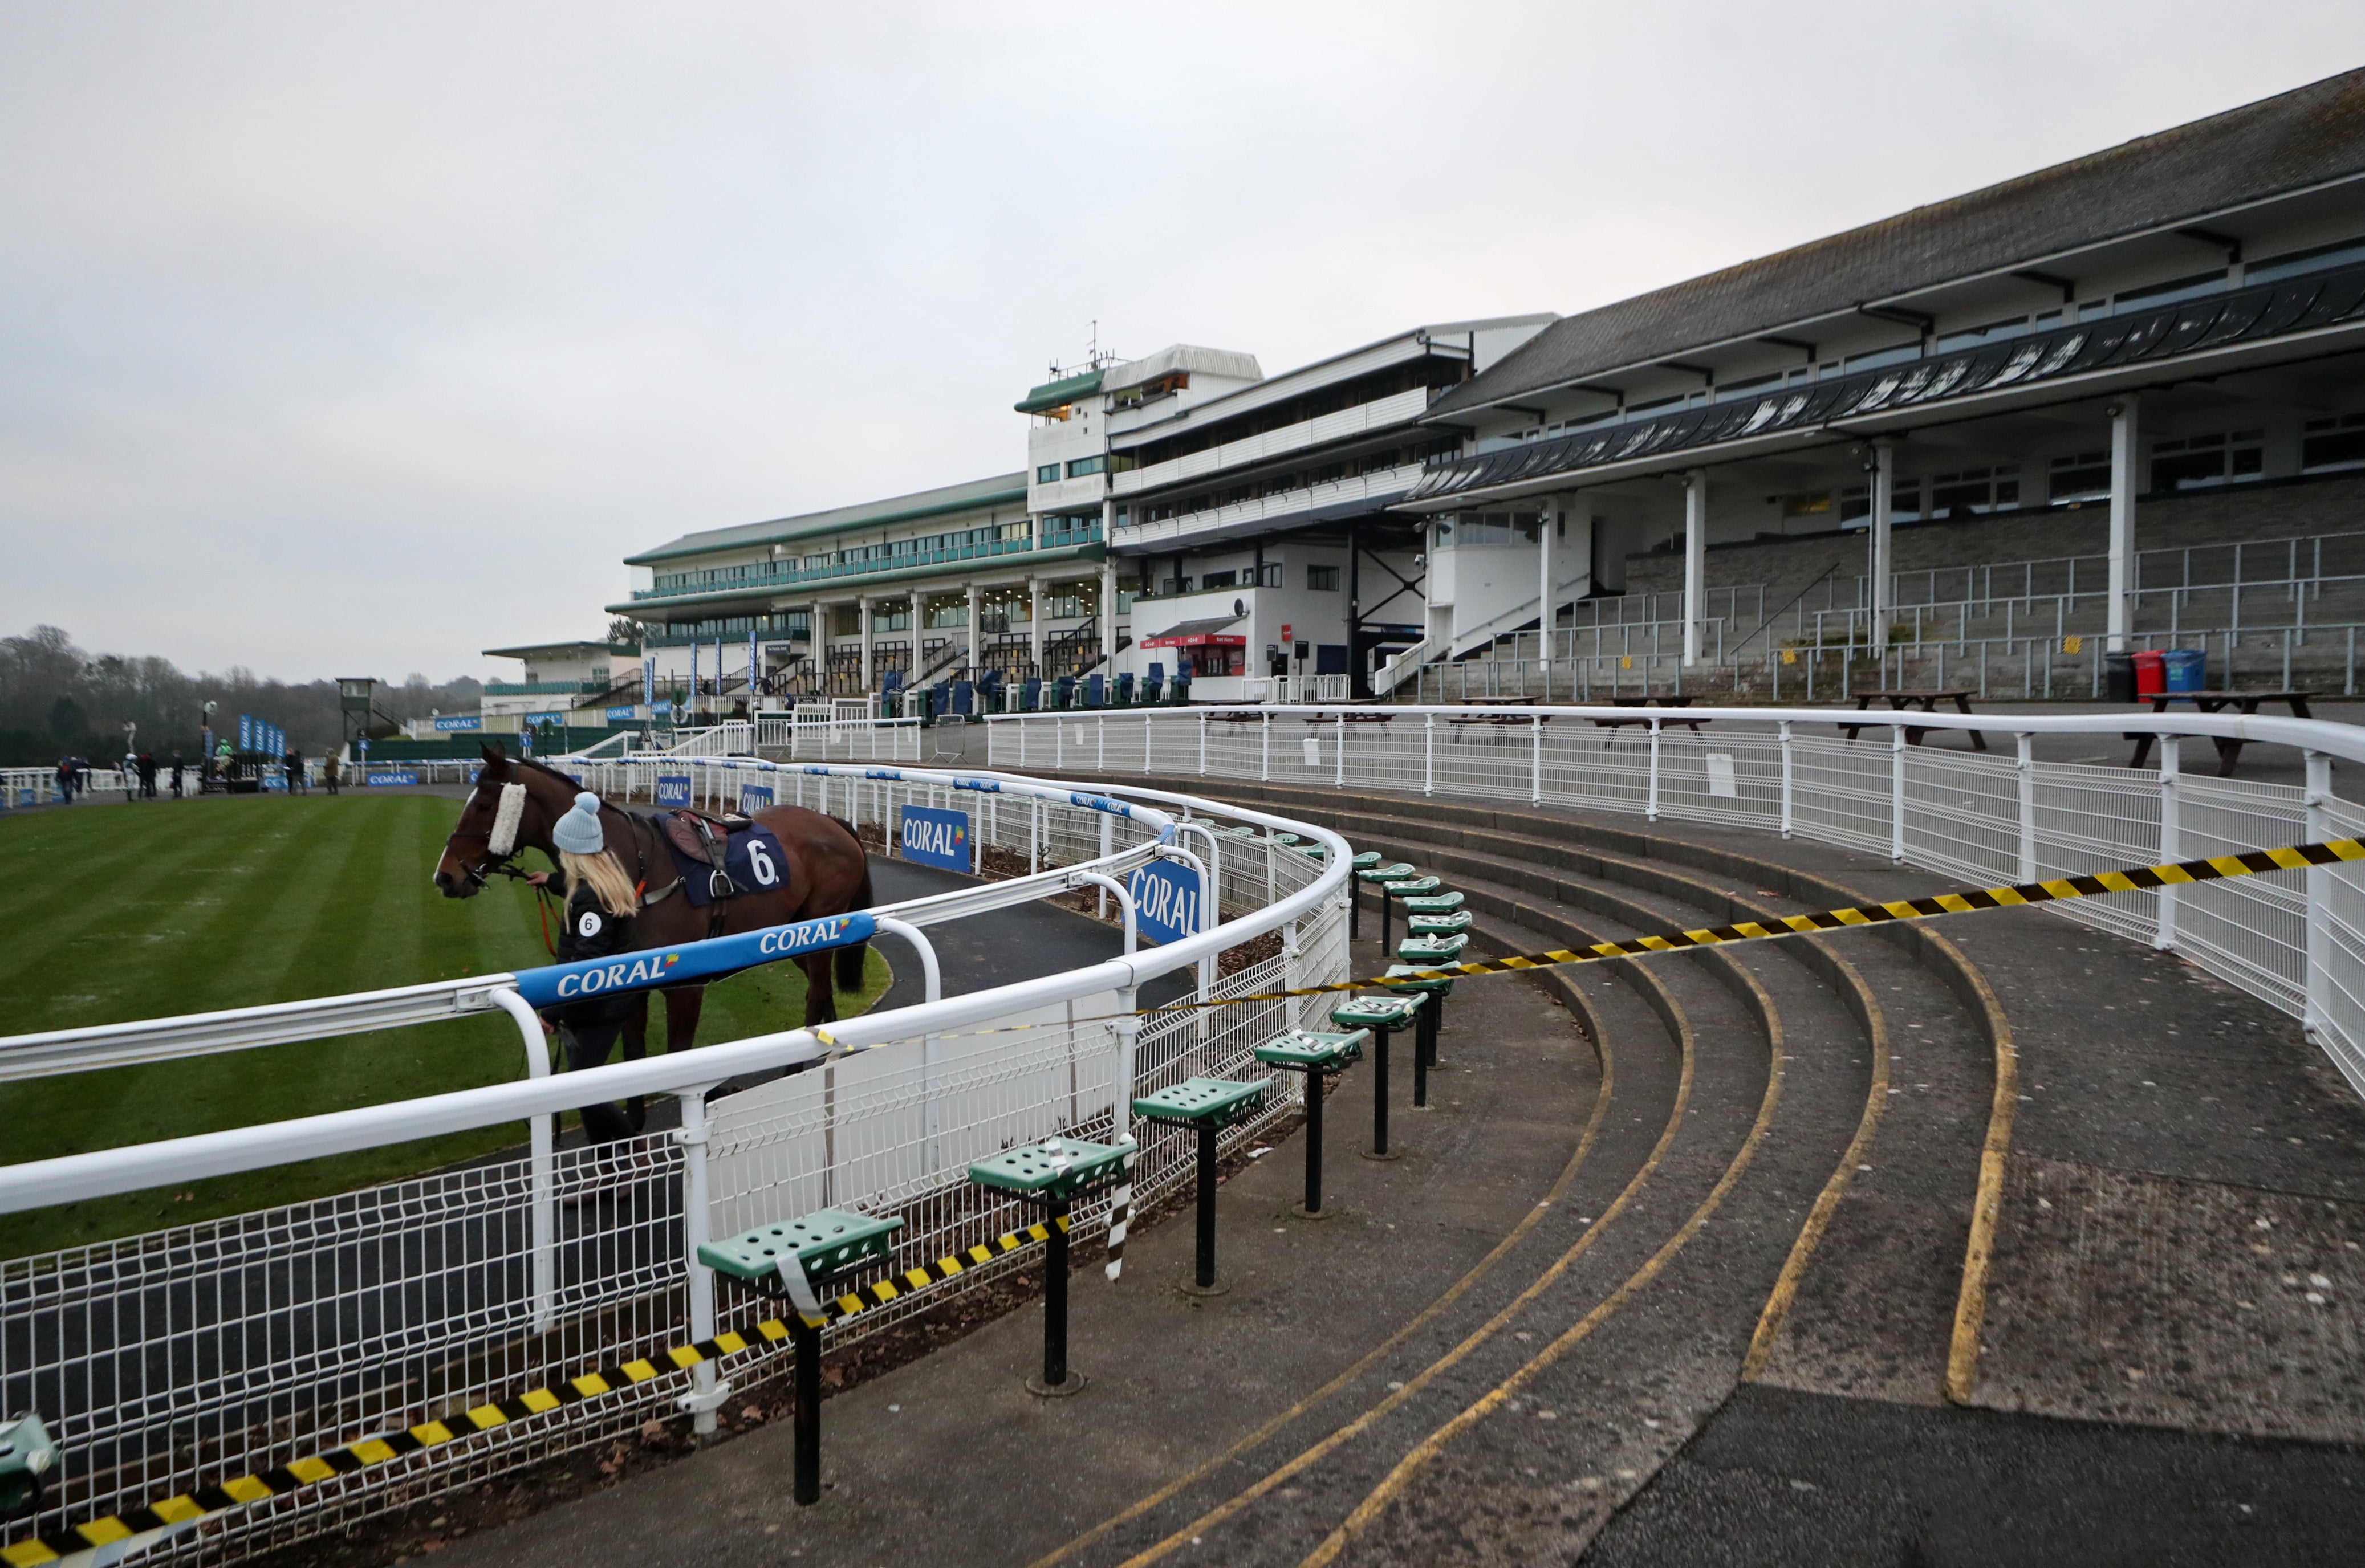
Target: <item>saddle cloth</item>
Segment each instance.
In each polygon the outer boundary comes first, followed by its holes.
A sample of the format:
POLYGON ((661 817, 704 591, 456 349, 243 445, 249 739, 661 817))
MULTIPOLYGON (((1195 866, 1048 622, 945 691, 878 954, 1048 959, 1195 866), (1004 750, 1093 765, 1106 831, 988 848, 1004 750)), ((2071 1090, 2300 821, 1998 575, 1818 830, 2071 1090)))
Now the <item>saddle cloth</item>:
POLYGON ((739 818, 738 830, 725 837, 720 826, 713 829, 719 848, 723 848, 723 865, 717 868, 707 860, 693 826, 667 817, 666 835, 685 895, 693 906, 703 907, 739 894, 786 890, 789 881, 789 863, 778 838, 771 830, 739 818), (686 851, 681 841, 686 834, 692 847, 686 851))

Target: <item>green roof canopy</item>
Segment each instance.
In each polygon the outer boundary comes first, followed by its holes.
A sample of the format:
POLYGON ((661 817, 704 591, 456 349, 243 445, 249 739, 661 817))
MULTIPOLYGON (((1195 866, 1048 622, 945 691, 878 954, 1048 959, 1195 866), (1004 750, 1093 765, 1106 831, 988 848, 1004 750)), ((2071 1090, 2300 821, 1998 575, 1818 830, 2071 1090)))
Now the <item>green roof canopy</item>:
POLYGON ((1104 372, 1100 369, 1094 369, 1085 373, 1036 386, 1020 401, 1014 406, 1015 411, 1025 414, 1043 412, 1070 403, 1098 391, 1102 385, 1104 372))

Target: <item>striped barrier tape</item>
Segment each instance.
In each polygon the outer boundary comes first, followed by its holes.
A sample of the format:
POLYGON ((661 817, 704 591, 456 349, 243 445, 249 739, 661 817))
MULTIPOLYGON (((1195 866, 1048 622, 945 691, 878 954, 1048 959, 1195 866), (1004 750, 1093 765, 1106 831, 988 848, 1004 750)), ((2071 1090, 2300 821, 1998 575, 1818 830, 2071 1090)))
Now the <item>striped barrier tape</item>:
MULTIPOLYGON (((463 1439, 499 1427, 641 1384, 758 1347, 757 1338, 727 1331, 698 1342, 548 1384, 443 1419, 355 1442, 280 1466, 208 1485, 118 1514, 105 1515, 0 1549, 0 1561, 12 1568, 38 1568, 157 1532, 185 1529, 224 1510, 281 1495, 463 1439)), ((835 1321, 874 1308, 1049 1238, 1048 1226, 1040 1222, 835 1296, 823 1303, 824 1321, 835 1321)), ((787 1323, 775 1317, 756 1325, 753 1332, 766 1345, 779 1345, 791 1337, 787 1323)), ((1064 1231, 1070 1223, 1063 1215, 1056 1222, 1064 1231)))
MULTIPOLYGON (((1431 981, 1584 963, 1859 927, 2230 879, 2268 873, 2365 861, 2365 841, 2336 839, 2236 855, 2115 869, 2060 879, 1935 894, 1907 901, 1851 906, 1719 927, 1666 932, 1595 945, 1581 950, 1559 949, 1221 999, 1173 1002, 1145 1009, 1074 1020, 1077 1025, 1378 989, 1404 988, 1431 981)), ((967 1032, 971 1035, 1030 1031, 1053 1025, 1032 1024, 967 1032)), ((824 1045, 837 1044, 824 1030, 814 1031, 824 1045)), ((938 1040, 965 1037, 961 1033, 935 1035, 938 1040)))

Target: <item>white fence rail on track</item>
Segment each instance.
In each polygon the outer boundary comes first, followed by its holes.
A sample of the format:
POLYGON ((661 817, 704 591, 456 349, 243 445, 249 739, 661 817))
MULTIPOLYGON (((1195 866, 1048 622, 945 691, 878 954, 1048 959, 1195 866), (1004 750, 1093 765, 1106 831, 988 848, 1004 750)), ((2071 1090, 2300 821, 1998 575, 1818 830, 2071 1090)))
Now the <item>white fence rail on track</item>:
MULTIPOLYGON (((2332 794, 2332 761, 2365 762, 2365 729, 2326 722, 2189 713, 2056 717, 1873 713, 1824 709, 1574 707, 1494 709, 1366 705, 990 718, 989 758, 993 767, 1145 774, 1179 783, 1225 778, 1584 808, 1770 831, 1886 856, 1984 885, 2055 879, 2102 869, 2365 834, 2365 810, 2332 794), (2303 788, 2186 774, 2178 737, 2228 737, 2301 749, 2307 761, 2303 788), (2028 736, 2068 734, 2116 740, 2133 732, 2161 735, 2158 771, 2034 761, 2028 736), (1999 742, 1991 752, 1906 744, 1906 731, 1982 731, 1999 742), (1855 742, 1836 732, 1841 723, 1865 727, 1855 742)), ((2365 1093, 2365 885, 2347 865, 2192 887, 2106 895, 2052 906, 2060 915, 2169 949, 2298 1019, 2360 1093, 2365 1093)))
MULTIPOLYGON (((1194 936, 1075 970, 837 1023, 828 1046, 802 1028, 621 1064, 187 1138, 0 1168, 0 1212, 14 1212, 522 1120, 546 1133, 555 1114, 589 1101, 668 1093, 680 1098, 683 1131, 550 1154, 527 1153, 269 1210, 0 1264, 0 1410, 48 1417, 65 1456, 41 1515, 0 1532, 0 1540, 148 1505, 644 1356, 777 1315, 689 1264, 699 1239, 829 1204, 904 1216, 897 1256, 909 1267, 992 1239, 1031 1215, 965 1182, 967 1161, 1025 1138, 1140 1137, 1131 1183, 1137 1207, 1190 1177, 1189 1140, 1165 1127, 1130 1126, 1129 1099, 1198 1073, 1250 1074, 1255 1044, 1321 1015, 1318 999, 1122 1018, 1140 987, 1167 974, 1201 990, 1216 952, 1277 932, 1279 951, 1213 983, 1218 996, 1345 978, 1344 841, 1300 823, 1154 790, 1096 790, 992 774, 644 753, 626 759, 557 759, 596 789, 646 795, 643 777, 681 770, 736 782, 769 771, 782 794, 880 826, 908 804, 961 804, 995 864, 1028 872, 873 912, 918 928, 992 913, 1175 852, 1216 853, 1221 923, 1194 936), (1330 846, 1325 862, 1277 844, 1284 829, 1330 846), (769 1080, 712 1100, 709 1092, 750 1074, 769 1080)), ((234 1560, 615 1435, 682 1406, 710 1413, 728 1388, 709 1366, 583 1401, 213 1517, 155 1549, 176 1557, 234 1560)), ((532 1029, 513 976, 493 975, 387 992, 0 1040, 0 1075, 27 1076, 283 1042, 503 1008, 532 1029)), ((833 1326, 831 1343, 869 1333, 1032 1260, 1024 1250, 833 1326)), ((720 1371, 726 1381, 776 1375, 788 1357, 750 1332, 753 1349, 720 1371)), ((1227 1136, 1250 1138, 1294 1106, 1300 1086, 1282 1074, 1261 1117, 1227 1136)), ((1107 1226, 1106 1198, 1077 1207, 1077 1235, 1107 1226)))

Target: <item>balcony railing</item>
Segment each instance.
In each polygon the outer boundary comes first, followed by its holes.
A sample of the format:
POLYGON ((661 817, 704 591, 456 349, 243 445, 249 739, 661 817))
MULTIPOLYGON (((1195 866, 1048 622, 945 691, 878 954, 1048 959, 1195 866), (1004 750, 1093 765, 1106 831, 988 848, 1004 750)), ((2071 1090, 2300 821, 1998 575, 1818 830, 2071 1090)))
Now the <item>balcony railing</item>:
MULTIPOLYGON (((733 575, 715 574, 711 580, 665 582, 632 592, 633 600, 640 601, 697 595, 786 588, 858 578, 928 566, 947 565, 1095 543, 1102 534, 1096 519, 1082 528, 1047 533, 1039 540, 993 540, 856 561, 835 561, 815 566, 787 561, 724 570, 733 575)), ((706 580, 706 572, 695 576, 706 580)))
POLYGON ((611 684, 606 680, 576 680, 572 681, 488 682, 482 690, 485 696, 514 696, 573 694, 604 692, 611 684))

